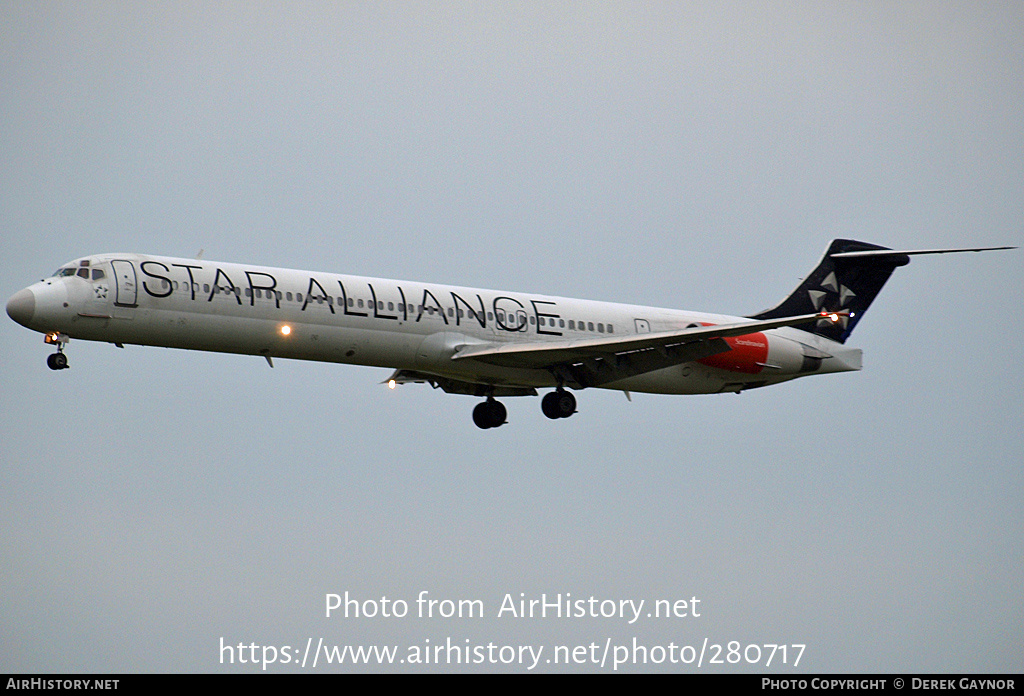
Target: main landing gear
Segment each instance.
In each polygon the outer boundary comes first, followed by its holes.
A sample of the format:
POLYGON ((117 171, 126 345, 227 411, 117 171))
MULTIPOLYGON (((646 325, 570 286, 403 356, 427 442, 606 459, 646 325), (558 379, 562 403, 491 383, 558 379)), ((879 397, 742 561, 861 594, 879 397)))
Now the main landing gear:
POLYGON ((504 405, 497 401, 491 395, 486 401, 479 404, 473 409, 473 419, 475 424, 481 429, 485 429, 502 426, 506 421, 507 411, 504 405))
POLYGON ((67 356, 63 352, 63 346, 71 340, 67 335, 59 333, 52 333, 44 335, 44 343, 57 346, 57 352, 47 357, 47 366, 52 370, 60 370, 69 368, 67 356))
MULTIPOLYGON (((541 404, 543 413, 549 418, 553 419, 566 418, 576 413, 576 400, 572 393, 560 388, 555 391, 547 394, 543 398, 541 404)), ((492 396, 488 396, 487 400, 477 405, 473 411, 473 419, 475 424, 482 429, 498 427, 506 423, 507 412, 505 406, 496 400, 492 396)))
POLYGON ((569 392, 560 388, 555 391, 547 394, 543 397, 541 405, 543 414, 551 419, 567 418, 576 412, 576 401, 574 396, 569 392))

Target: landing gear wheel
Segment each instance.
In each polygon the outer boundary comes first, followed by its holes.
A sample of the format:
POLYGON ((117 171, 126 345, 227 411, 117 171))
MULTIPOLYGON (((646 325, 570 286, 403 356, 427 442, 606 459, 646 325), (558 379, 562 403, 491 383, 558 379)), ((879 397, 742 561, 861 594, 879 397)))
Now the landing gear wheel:
POLYGON ((53 370, 60 370, 68 368, 68 361, 66 355, 60 352, 48 355, 47 362, 47 366, 53 370))
POLYGON ((544 395, 542 402, 542 412, 550 419, 566 418, 572 415, 576 412, 576 401, 574 396, 570 392, 560 389, 544 395))
POLYGON ((543 414, 550 419, 556 419, 560 418, 556 401, 557 401, 557 392, 552 392, 544 395, 541 405, 543 414))
POLYGON ((483 402, 474 407, 472 415, 474 423, 481 429, 486 429, 490 427, 490 421, 488 412, 487 403, 483 402))
POLYGON ((503 404, 492 399, 488 400, 476 406, 473 411, 473 418, 474 422, 479 428, 484 429, 498 427, 506 422, 507 411, 503 404))

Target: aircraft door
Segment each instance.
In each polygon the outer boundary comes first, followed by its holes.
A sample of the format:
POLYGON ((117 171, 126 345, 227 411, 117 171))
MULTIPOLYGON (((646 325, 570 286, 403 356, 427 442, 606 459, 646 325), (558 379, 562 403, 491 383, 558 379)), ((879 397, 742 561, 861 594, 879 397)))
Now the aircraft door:
POLYGON ((637 334, 643 334, 651 332, 649 321, 645 319, 635 318, 635 328, 637 334))
POLYGON ((137 307, 137 280, 134 265, 128 260, 115 260, 111 262, 116 285, 115 305, 122 307, 137 307))

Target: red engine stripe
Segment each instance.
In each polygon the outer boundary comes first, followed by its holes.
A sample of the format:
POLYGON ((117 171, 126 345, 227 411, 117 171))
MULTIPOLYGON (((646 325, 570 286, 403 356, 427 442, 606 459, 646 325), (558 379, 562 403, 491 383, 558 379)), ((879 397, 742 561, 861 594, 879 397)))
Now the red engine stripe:
POLYGON ((768 356, 768 337, 763 333, 755 333, 736 337, 729 337, 724 339, 730 347, 730 351, 718 354, 699 360, 699 362, 708 366, 748 374, 756 374, 762 371, 768 356))

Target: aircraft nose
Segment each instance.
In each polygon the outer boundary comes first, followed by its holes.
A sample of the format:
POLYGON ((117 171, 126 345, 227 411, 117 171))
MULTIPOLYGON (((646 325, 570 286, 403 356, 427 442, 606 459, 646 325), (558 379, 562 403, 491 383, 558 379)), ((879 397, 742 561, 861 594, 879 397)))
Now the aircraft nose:
POLYGON ((24 326, 27 326, 31 320, 35 310, 35 296, 32 290, 26 288, 14 294, 8 301, 6 306, 6 310, 9 316, 15 321, 24 326))

